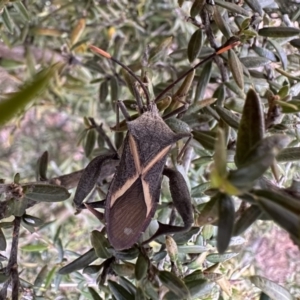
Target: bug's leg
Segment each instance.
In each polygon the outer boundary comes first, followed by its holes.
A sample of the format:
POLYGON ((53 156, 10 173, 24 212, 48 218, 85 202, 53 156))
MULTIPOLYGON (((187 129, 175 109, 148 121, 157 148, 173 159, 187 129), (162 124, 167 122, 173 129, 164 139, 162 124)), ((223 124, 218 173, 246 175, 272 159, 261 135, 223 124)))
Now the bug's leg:
POLYGON ((167 115, 163 115, 162 118, 165 120, 170 118, 176 115, 180 114, 184 112, 188 109, 189 105, 188 104, 184 104, 184 105, 179 107, 171 112, 166 114, 167 115))
POLYGON ((165 167, 163 173, 163 175, 167 176, 169 179, 170 190, 174 206, 177 210, 183 220, 184 226, 176 226, 165 224, 158 222, 159 226, 155 234, 150 238, 143 243, 143 244, 147 243, 151 241, 157 237, 163 234, 171 234, 175 233, 188 231, 191 227, 193 223, 193 210, 191 202, 191 199, 187 185, 184 178, 179 171, 173 170, 169 168, 165 167))
POLYGON ((96 183, 101 172, 102 167, 105 162, 111 160, 115 160, 119 159, 117 154, 116 152, 112 154, 101 155, 93 159, 87 166, 83 172, 79 181, 75 194, 74 199, 73 201, 77 209, 80 210, 80 207, 83 201, 86 197, 91 191, 94 187, 96 183))
POLYGON ((85 209, 87 208, 87 204, 90 208, 105 208, 106 199, 104 199, 104 200, 92 202, 86 202, 81 204, 78 208, 81 209, 85 209))
POLYGON ((90 117, 89 119, 92 125, 97 131, 99 135, 103 138, 109 148, 112 152, 117 153, 117 151, 113 144, 112 143, 110 139, 106 134, 102 127, 103 124, 97 125, 94 119, 90 117))
POLYGON ((194 135, 190 134, 186 136, 188 136, 188 138, 184 145, 180 151, 177 158, 177 162, 181 162, 181 158, 182 158, 191 140, 193 136, 194 135))
MULTIPOLYGON (((98 203, 96 202, 92 203, 84 203, 84 205, 98 220, 103 224, 105 224, 105 220, 104 213, 100 212, 96 210, 94 205, 90 205, 96 203, 98 203)), ((105 200, 101 201, 98 201, 101 202, 105 202, 105 200)))

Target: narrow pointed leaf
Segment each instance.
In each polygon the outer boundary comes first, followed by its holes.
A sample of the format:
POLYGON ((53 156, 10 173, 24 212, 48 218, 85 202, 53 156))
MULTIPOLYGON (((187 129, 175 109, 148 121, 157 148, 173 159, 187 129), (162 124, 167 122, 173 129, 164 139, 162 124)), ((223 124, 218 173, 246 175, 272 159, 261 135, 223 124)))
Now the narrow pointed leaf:
POLYGON ((277 53, 279 57, 282 64, 283 69, 286 70, 287 68, 288 62, 287 55, 285 49, 283 49, 279 43, 273 39, 269 39, 268 42, 273 46, 277 53))
POLYGON ((140 253, 137 260, 135 267, 135 276, 136 280, 141 280, 145 278, 147 274, 149 262, 147 258, 141 253, 140 253))
POLYGON ((235 129, 238 129, 239 125, 240 119, 237 115, 233 113, 229 110, 220 106, 216 106, 215 108, 217 112, 223 121, 231 127, 235 129))
POLYGON ((2 20, 5 26, 11 34, 12 32, 13 34, 14 24, 14 23, 10 15, 6 6, 3 9, 2 16, 2 20))
POLYGON ((240 62, 248 69, 252 69, 262 67, 267 65, 271 63, 271 62, 268 58, 256 56, 246 56, 248 57, 244 57, 240 58, 240 62))
POLYGON ((222 254, 214 253, 207 255, 206 259, 210 262, 213 263, 217 263, 226 261, 238 255, 240 253, 231 252, 227 252, 222 254))
POLYGON ((191 5, 190 15, 193 19, 194 18, 198 15, 199 15, 199 14, 203 8, 205 4, 205 0, 195 0, 193 3, 192 7, 191 5))
POLYGON ((201 144, 205 149, 210 150, 214 150, 215 145, 216 141, 216 138, 210 135, 209 136, 209 132, 201 131, 193 131, 192 134, 193 134, 193 138, 201 144))
POLYGON ((246 100, 244 105, 242 117, 239 127, 237 140, 235 160, 236 165, 239 166, 245 163, 245 159, 250 149, 258 142, 263 138, 265 129, 264 122, 264 114, 262 108, 261 102, 259 97, 254 90, 250 89, 247 94, 246 100))
POLYGON ((108 246, 109 248, 109 244, 107 240, 104 235, 100 232, 96 230, 93 230, 91 233, 91 243, 94 248, 95 251, 97 256, 104 259, 109 258, 112 256, 110 252, 107 249, 108 246))
POLYGON ((200 214, 197 219, 197 224, 199 227, 204 225, 213 223, 217 220, 219 215, 218 212, 218 202, 221 196, 220 195, 222 194, 218 193, 209 200, 204 206, 200 214))
POLYGON ((279 27, 274 26, 271 27, 265 27, 258 30, 258 34, 261 36, 267 37, 282 38, 291 37, 296 36, 300 34, 300 29, 292 27, 288 27, 278 26, 279 27))
POLYGON ((285 288, 270 280, 266 278, 259 276, 251 276, 250 279, 253 284, 260 289, 267 295, 272 299, 289 300, 295 299, 294 298, 285 288))
POLYGON ((262 212, 260 208, 256 205, 252 205, 244 211, 241 215, 237 222, 235 223, 233 233, 234 236, 237 236, 241 234, 253 224, 262 214, 262 212))
POLYGON ((94 249, 93 248, 88 251, 72 262, 62 268, 57 272, 62 275, 63 275, 71 273, 78 270, 82 269, 86 267, 98 258, 94 249))
POLYGON ((108 285, 111 291, 113 296, 114 296, 116 300, 134 300, 135 296, 130 293, 122 286, 117 283, 117 282, 110 280, 107 281, 108 285))
POLYGON ((263 48, 255 45, 255 46, 252 47, 252 48, 259 56, 264 57, 273 62, 277 62, 278 60, 275 54, 271 51, 266 48, 263 48))
POLYGON ((261 16, 263 15, 263 11, 261 6, 258 0, 245 0, 246 4, 254 11, 256 12, 261 16))
POLYGON ((247 17, 250 15, 249 11, 246 10, 240 6, 236 4, 229 2, 228 2, 221 0, 214 0, 215 4, 220 6, 234 13, 240 14, 247 17))
POLYGON ((281 151, 277 156, 276 158, 278 162, 285 162, 296 161, 300 160, 300 147, 292 147, 294 148, 289 147, 291 148, 286 148, 281 151))
POLYGON ((233 227, 235 219, 235 209, 233 200, 230 196, 225 194, 221 194, 221 196, 219 200, 219 215, 218 226, 217 245, 218 253, 223 254, 226 250, 230 242, 231 237, 232 235, 233 227))
POLYGON ((171 291, 178 295, 181 299, 185 299, 189 297, 189 293, 187 288, 184 282, 177 277, 177 276, 170 272, 166 271, 160 271, 158 275, 159 278, 163 285, 165 286, 171 291))
POLYGON ((27 189, 26 190, 25 197, 35 201, 44 202, 56 202, 63 201, 69 198, 70 194, 67 189, 61 186, 56 185, 44 184, 40 183, 36 183, 34 184, 23 184, 22 187, 27 189))
POLYGON ((171 45, 173 40, 173 36, 171 36, 162 41, 161 44, 151 50, 149 54, 149 62, 153 63, 157 61, 163 56, 167 53, 166 52, 171 45))
POLYGON ((283 228, 293 237, 297 239, 299 238, 299 227, 300 219, 299 214, 297 214, 276 203, 271 200, 267 199, 268 198, 259 197, 258 205, 267 213, 265 214, 269 215, 273 220, 273 221, 283 228))
POLYGON ((45 151, 41 156, 38 161, 38 173, 37 180, 47 180, 47 174, 48 162, 48 158, 49 156, 48 151, 45 151))
POLYGON ((0 125, 1 125, 8 121, 24 108, 29 103, 37 96, 43 92, 48 85, 55 72, 61 65, 57 64, 54 66, 44 70, 36 75, 30 83, 25 83, 18 92, 14 93, 12 97, 5 99, 0 102, 0 125))
MULTIPOLYGON (((99 93, 99 101, 100 103, 104 103, 105 102, 108 95, 108 83, 106 79, 105 81, 104 81, 100 84, 99 93)), ((115 99, 113 100, 117 100, 119 99, 115 99)))
POLYGON ((89 292, 91 295, 93 300, 102 300, 102 299, 98 293, 96 292, 94 288, 90 287, 88 287, 89 292))
POLYGON ((0 251, 5 251, 7 246, 6 239, 3 232, 1 228, 0 229, 0 251))
POLYGON ((203 69, 200 76, 198 81, 195 95, 194 102, 204 99, 205 92, 207 88, 208 83, 209 83, 212 71, 212 62, 210 61, 211 62, 207 62, 203 68, 203 69))
POLYGON ((295 213, 300 215, 300 203, 299 199, 292 197, 286 193, 278 191, 266 190, 254 190, 253 193, 254 195, 268 199, 281 206, 288 210, 292 211, 295 213))
POLYGON ((230 28, 227 23, 226 23, 217 6, 214 6, 214 10, 213 17, 215 22, 217 26, 226 38, 227 39, 229 39, 232 35, 230 28))
POLYGON ((90 129, 87 134, 86 137, 84 147, 84 149, 86 157, 89 157, 91 154, 95 146, 96 142, 96 133, 94 129, 90 129))
POLYGON ((234 50, 230 49, 228 52, 228 64, 234 79, 238 86, 243 90, 244 88, 244 79, 243 68, 241 63, 238 57, 235 53, 234 50))
POLYGON ((203 33, 202 29, 199 29, 195 31, 191 37, 190 42, 189 40, 187 51, 189 61, 192 62, 197 58, 200 53, 201 49, 203 45, 204 38, 203 37, 203 33))
POLYGON ((16 9, 18 12, 22 17, 25 21, 29 21, 30 19, 29 14, 26 8, 22 2, 21 1, 19 2, 14 2, 13 4, 16 9))

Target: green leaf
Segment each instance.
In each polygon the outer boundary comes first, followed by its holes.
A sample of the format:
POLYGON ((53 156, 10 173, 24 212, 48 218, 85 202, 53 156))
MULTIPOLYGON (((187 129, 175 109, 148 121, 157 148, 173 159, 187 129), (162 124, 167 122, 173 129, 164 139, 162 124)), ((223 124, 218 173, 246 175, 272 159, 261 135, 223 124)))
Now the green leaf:
POLYGON ((0 103, 0 126, 7 122, 12 118, 19 112, 29 103, 36 97, 43 92, 48 85, 50 81, 57 69, 62 65, 57 64, 53 66, 40 72, 34 76, 33 80, 29 83, 24 84, 21 88, 19 92, 14 93, 13 96, 3 100, 0 103))
POLYGON ((213 288, 215 285, 215 283, 213 282, 203 282, 202 278, 197 280, 186 282, 186 285, 189 291, 192 300, 193 299, 200 299, 206 295, 211 293, 213 288))
POLYGON ((263 15, 263 11, 261 6, 258 0, 245 0, 246 4, 254 11, 256 12, 261 16, 263 15))
POLYGON ((96 230, 93 230, 91 233, 91 243, 94 248, 95 251, 97 256, 104 259, 109 258, 112 256, 110 252, 106 249, 110 246, 108 241, 105 237, 104 234, 96 230))
POLYGON ((264 48, 254 45, 252 48, 258 55, 267 59, 273 62, 277 62, 278 60, 275 54, 271 51, 266 48, 264 48))
POLYGON ((262 67, 267 65, 271 63, 271 62, 268 58, 255 56, 246 56, 248 57, 244 57, 240 58, 240 62, 248 69, 250 69, 262 67))
POLYGON ((246 16, 247 18, 250 14, 249 12, 240 6, 230 2, 228 2, 221 0, 214 0, 215 4, 220 6, 234 13, 240 14, 246 16))
POLYGON ((84 268, 94 261, 98 258, 94 249, 95 248, 93 248, 88 251, 75 260, 69 264, 65 266, 58 271, 58 274, 65 275, 84 268))
POLYGON ((252 205, 246 209, 241 215, 237 222, 235 223, 233 232, 233 236, 237 236, 240 235, 254 223, 262 214, 262 212, 260 208, 256 205, 252 205))
POLYGON ((115 262, 111 264, 111 266, 114 272, 119 276, 125 276, 131 278, 135 277, 134 276, 135 270, 135 265, 131 263, 127 262, 121 263, 123 264, 119 264, 115 262))
POLYGON ((277 53, 279 57, 282 64, 283 69, 286 70, 287 68, 288 63, 287 56, 285 49, 282 48, 278 42, 273 39, 268 39, 268 42, 273 46, 277 53))
POLYGON ((299 225, 300 221, 299 214, 297 214, 292 211, 291 211, 269 199, 261 197, 259 197, 259 199, 258 203, 261 208, 280 226, 286 230, 289 234, 296 239, 300 238, 299 237, 299 225))
POLYGON ((21 187, 26 188, 25 197, 32 200, 40 202, 56 202, 63 201, 69 198, 70 194, 67 189, 61 186, 55 185, 45 184, 39 183, 36 183, 32 184, 23 184, 21 187))
POLYGON ((202 197, 205 191, 211 187, 211 186, 210 182, 204 182, 192 188, 191 193, 191 197, 197 198, 198 197, 202 197))
POLYGON ((19 13, 25 21, 30 21, 29 13, 28 12, 26 8, 22 2, 20 1, 18 2, 14 2, 13 4, 15 8, 19 13))
POLYGON ((206 224, 210 224, 213 223, 217 220, 219 215, 218 210, 218 202, 222 194, 218 193, 215 195, 206 203, 205 204, 200 214, 197 219, 197 226, 202 226, 206 224))
POLYGON ((140 281, 141 280, 145 278, 147 274, 149 262, 147 258, 141 253, 140 253, 136 262, 135 269, 135 276, 136 280, 140 281))
POLYGON ((184 245, 182 246, 178 246, 178 252, 180 253, 191 254, 195 254, 202 253, 208 250, 208 248, 204 246, 198 245, 184 245))
POLYGON ((217 112, 223 121, 231 127, 235 129, 238 129, 239 125, 240 119, 237 115, 233 113, 229 110, 227 109, 217 105, 215 108, 217 112))
POLYGON ((235 219, 235 209, 233 200, 230 196, 225 194, 221 194, 219 201, 219 214, 218 227, 217 244, 217 248, 219 253, 222 254, 225 252, 228 247, 232 235, 233 227, 235 219))
POLYGON ((46 264, 45 267, 44 265, 38 274, 34 282, 34 286, 37 287, 41 287, 43 283, 44 282, 48 272, 48 267, 46 264))
POLYGON ((254 181, 260 177, 270 167, 279 151, 285 147, 289 142, 289 137, 282 135, 275 135, 267 137, 259 142, 253 147, 245 158, 245 163, 236 170, 232 170, 229 172, 228 181, 237 188, 241 190, 246 190, 251 188, 254 181))
POLYGON ((86 157, 89 157, 91 154, 95 146, 96 142, 96 133, 95 129, 90 129, 87 134, 86 137, 84 147, 84 149, 86 157))
MULTIPOLYGON (((217 26, 226 38, 227 39, 229 39, 232 35, 229 25, 226 23, 221 14, 217 6, 214 6, 214 10, 213 17, 215 22, 217 26)), ((227 17, 228 19, 228 16, 227 17)))
POLYGON ((216 141, 216 138, 212 136, 211 132, 205 131, 192 131, 193 138, 201 144, 205 149, 210 150, 214 150, 215 145, 216 141))
POLYGON ((265 37, 283 38, 292 37, 300 34, 300 29, 292 27, 274 26, 270 27, 265 27, 258 30, 258 34, 265 37))
POLYGON ((151 50, 149 54, 149 62, 153 64, 154 63, 160 59, 161 57, 165 56, 167 51, 171 45, 173 41, 173 36, 170 36, 162 41, 158 46, 152 49, 151 50))
POLYGON ((212 62, 210 61, 211 62, 207 62, 203 68, 201 74, 197 83, 197 86, 195 95, 194 102, 204 99, 205 92, 207 88, 208 83, 209 83, 212 71, 212 62))
POLYGON ((230 252, 226 252, 228 253, 221 254, 215 253, 209 254, 206 258, 209 262, 214 263, 216 263, 223 262, 232 258, 238 255, 240 253, 230 252))
POLYGON ((203 45, 204 38, 202 29, 199 29, 195 31, 191 37, 191 38, 188 44, 187 52, 188 58, 191 63, 197 58, 200 53, 201 49, 203 45))
MULTIPOLYGON (((224 131, 222 129, 218 128, 217 137, 215 145, 214 162, 214 171, 211 171, 219 178, 225 178, 227 174, 226 166, 227 164, 227 150, 224 131)), ((211 173, 211 181, 213 181, 214 176, 211 173)), ((212 182, 212 187, 213 185, 214 187, 214 182, 212 182)))
POLYGON ((253 193, 256 196, 268 199, 289 210, 300 215, 300 201, 284 192, 268 190, 254 190, 253 193))
POLYGON ((0 229, 0 251, 5 251, 7 246, 6 239, 4 234, 1 228, 0 229))
POLYGON ((182 299, 185 299, 189 297, 189 292, 184 282, 175 275, 173 273, 166 271, 159 271, 158 276, 163 285, 165 285, 168 289, 174 293, 182 299))
POLYGON ((2 15, 2 19, 5 26, 10 33, 13 33, 14 25, 14 23, 8 11, 6 5, 3 9, 2 15))
POLYGON ((235 53, 234 50, 230 49, 228 52, 228 64, 234 79, 238 86, 243 90, 244 88, 244 79, 243 68, 241 63, 238 57, 235 53))
POLYGON ((48 151, 45 151, 38 160, 37 165, 37 172, 36 177, 37 181, 43 180, 41 181, 47 180, 47 174, 48 162, 48 158, 49 156, 48 151))
POLYGON ((193 3, 192 7, 191 5, 190 15, 193 19, 194 18, 198 15, 199 15, 203 8, 205 4, 205 0, 195 0, 193 3))
POLYGON ((107 282, 110 289, 112 293, 116 300, 134 300, 134 296, 130 293, 122 286, 117 283, 117 282, 110 280, 107 281, 107 282))
POLYGON ((88 290, 91 295, 93 300, 102 300, 102 299, 98 293, 96 292, 94 288, 90 287, 88 287, 88 290))
POLYGON ((238 167, 245 163, 245 159, 250 149, 258 142, 263 139, 265 128, 264 114, 263 112, 261 102, 259 97, 254 90, 250 89, 247 94, 245 102, 241 121, 239 127, 236 145, 236 149, 235 162, 238 167))
MULTIPOLYGON (((99 93, 99 99, 100 103, 104 103, 108 95, 108 84, 107 80, 105 80, 100 84, 99 93)), ((117 100, 119 99, 114 99, 117 100)))
POLYGON ((259 276, 251 276, 250 279, 253 284, 260 289, 267 295, 272 299, 289 300, 293 300, 294 298, 286 289, 274 282, 263 277, 259 276))
POLYGON ((22 250, 28 252, 38 252, 42 251, 47 250, 49 246, 47 244, 41 243, 35 243, 37 244, 32 244, 26 245, 21 247, 22 250))
POLYGON ((119 100, 120 90, 118 79, 116 76, 112 76, 110 79, 110 92, 111 100, 114 101, 115 101, 119 100))
POLYGON ((276 157, 276 158, 278 162, 285 162, 296 161, 300 160, 300 147, 295 147, 291 148, 286 148, 281 151, 276 157))

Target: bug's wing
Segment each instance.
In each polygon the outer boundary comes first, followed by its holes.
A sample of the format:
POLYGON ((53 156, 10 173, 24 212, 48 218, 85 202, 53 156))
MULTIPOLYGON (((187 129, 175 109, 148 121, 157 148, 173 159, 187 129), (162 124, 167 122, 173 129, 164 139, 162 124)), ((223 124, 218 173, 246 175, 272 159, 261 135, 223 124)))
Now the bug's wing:
POLYGON ((147 215, 147 208, 144 197, 143 186, 141 177, 138 177, 132 185, 127 189, 125 193, 116 200, 106 216, 106 219, 109 220, 107 226, 108 236, 111 244, 117 251, 131 247, 137 240, 148 225, 151 219, 151 213, 147 215))

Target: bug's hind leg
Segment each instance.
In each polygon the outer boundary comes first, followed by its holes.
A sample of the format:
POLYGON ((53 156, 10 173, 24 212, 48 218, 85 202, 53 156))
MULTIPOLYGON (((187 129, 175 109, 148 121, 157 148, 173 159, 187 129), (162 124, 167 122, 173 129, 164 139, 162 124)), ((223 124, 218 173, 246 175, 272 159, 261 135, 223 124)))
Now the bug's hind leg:
POLYGON ((184 178, 179 171, 178 171, 165 167, 163 173, 163 175, 167 176, 169 179, 170 190, 174 206, 177 210, 183 220, 184 226, 175 226, 158 222, 159 226, 156 232, 152 237, 147 240, 143 242, 143 244, 148 243, 153 240, 157 237, 163 234, 171 234, 175 233, 188 231, 192 227, 193 221, 193 211, 190 194, 186 183, 184 178))

